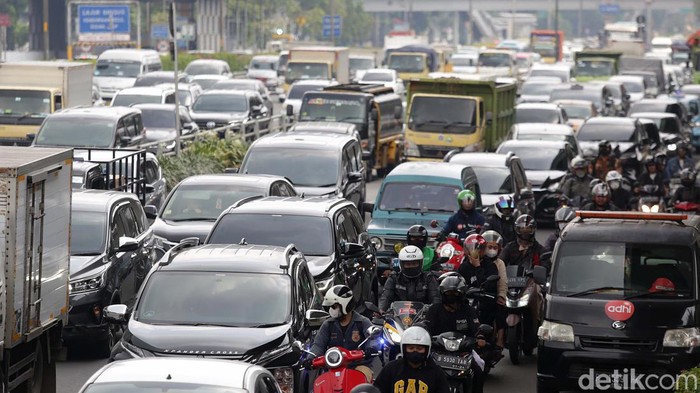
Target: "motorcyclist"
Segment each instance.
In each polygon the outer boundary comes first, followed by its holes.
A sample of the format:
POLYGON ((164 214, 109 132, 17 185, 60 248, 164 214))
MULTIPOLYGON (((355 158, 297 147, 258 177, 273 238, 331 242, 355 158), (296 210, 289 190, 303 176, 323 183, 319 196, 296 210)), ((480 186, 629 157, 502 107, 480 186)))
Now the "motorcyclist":
POLYGON ((669 185, 670 181, 670 177, 666 171, 667 163, 667 155, 663 152, 658 152, 654 155, 654 159, 657 166, 657 172, 663 175, 664 183, 669 185))
POLYGON ((526 269, 530 269, 535 266, 544 266, 549 273, 550 267, 550 262, 548 257, 542 257, 546 252, 545 248, 537 242, 535 237, 537 224, 535 220, 532 216, 526 215, 522 215, 515 221, 517 240, 507 244, 502 251, 499 257, 507 266, 514 265, 522 266, 526 269))
POLYGON ((599 142, 598 149, 598 155, 592 165, 592 175, 599 179, 604 180, 607 172, 615 168, 615 164, 616 158, 612 154, 612 148, 610 142, 604 140, 599 142))
POLYGON ((572 159, 571 164, 573 175, 566 178, 561 185, 560 193, 568 197, 574 205, 580 206, 588 199, 590 190, 589 183, 594 179, 587 171, 586 161, 582 158, 578 156, 572 159))
POLYGON ((679 177, 682 170, 688 168, 695 169, 695 163, 693 159, 688 156, 688 148, 686 144, 681 142, 677 144, 677 155, 673 157, 667 161, 666 170, 667 177, 670 179, 679 177))
POLYGON ((575 218, 576 214, 574 209, 570 207, 565 206, 558 209, 555 214, 555 226, 554 231, 547 239, 544 246, 548 251, 553 251, 556 242, 559 238, 561 232, 567 224, 575 218))
POLYGON ((622 175, 617 170, 613 170, 608 172, 605 179, 610 191, 610 199, 613 204, 623 210, 632 210, 632 202, 633 196, 631 192, 623 187, 624 179, 622 175))
POLYGON ((611 202, 610 191, 606 183, 600 183, 595 186, 592 191, 593 201, 583 206, 582 210, 601 211, 619 211, 620 209, 611 202))
POLYGON ((438 237, 439 240, 443 240, 451 233, 455 233, 459 235, 460 239, 465 239, 469 232, 473 232, 480 233, 485 223, 485 218, 476 210, 476 196, 474 192, 470 190, 461 190, 457 196, 459 210, 450 217, 438 237))
POLYGON ((493 295, 493 301, 484 297, 480 303, 479 316, 481 321, 492 324, 496 317, 496 299, 498 295, 498 291, 497 282, 487 282, 486 279, 490 276, 499 274, 496 265, 490 260, 484 259, 487 246, 485 238, 481 235, 477 234, 472 234, 465 239, 463 246, 465 255, 457 271, 466 281, 468 286, 481 288, 487 293, 493 295))
MULTIPOLYGON (((459 332, 469 337, 477 338, 477 345, 482 348, 486 345, 485 341, 476 337, 480 323, 479 317, 474 309, 467 304, 464 297, 467 287, 465 279, 460 275, 454 275, 444 278, 440 284, 441 304, 434 304, 428 310, 422 323, 433 336, 448 332, 459 332)), ((472 364, 472 370, 474 371, 473 388, 472 392, 483 392, 483 387, 484 379, 483 372, 479 366, 472 364)))
POLYGON ((484 260, 491 261, 496 265, 499 277, 497 284, 497 289, 496 324, 495 328, 497 333, 496 338, 496 344, 499 350, 503 350, 505 335, 506 318, 507 312, 505 307, 507 296, 507 274, 505 264, 498 256, 502 249, 504 241, 501 235, 493 230, 483 232, 482 236, 486 241, 486 248, 484 260))
POLYGON ((412 326, 405 330, 401 336, 401 349, 402 357, 394 360, 386 364, 379 373, 373 384, 383 393, 421 392, 426 393, 449 393, 450 389, 446 374, 430 357, 432 341, 430 333, 420 326, 412 326))
POLYGON ((485 229, 495 231, 502 235, 506 242, 509 242, 515 240, 515 228, 514 223, 515 219, 513 215, 515 210, 515 204, 513 200, 510 196, 500 196, 498 202, 495 203, 495 214, 486 222, 485 229))
POLYGON ((432 274, 423 272, 422 265, 424 258, 422 251, 417 246, 406 246, 399 253, 400 273, 393 272, 387 280, 379 300, 379 309, 384 313, 394 301, 414 301, 429 304, 441 301, 436 277, 432 274))
POLYGON ((643 187, 647 185, 653 185, 657 186, 656 196, 662 197, 666 196, 666 185, 664 182, 664 177, 658 172, 656 164, 654 158, 648 158, 645 162, 645 170, 639 178, 638 181, 640 187, 643 187))
MULTIPOLYGON (((365 338, 365 333, 372 324, 369 319, 354 311, 356 305, 352 291, 349 287, 342 285, 336 285, 329 289, 324 298, 322 305, 329 308, 330 318, 324 321, 315 337, 310 351, 317 356, 323 355, 329 347, 339 346, 348 350, 356 350, 365 338)), ((372 372, 368 365, 373 361, 368 357, 354 368, 363 373, 370 383, 372 379, 372 372)), ((366 348, 377 348, 376 343, 368 343, 366 348)), ((305 366, 309 367, 313 357, 305 360, 305 366)), ((365 351, 368 355, 376 351, 371 350, 365 351)))
POLYGON ((418 247, 423 253, 423 263, 422 268, 424 272, 431 271, 435 255, 435 250, 431 247, 427 246, 429 235, 427 229, 421 225, 412 225, 407 232, 406 244, 409 245, 418 247))
POLYGON ((675 192, 671 199, 671 205, 680 202, 700 203, 700 189, 696 184, 697 173, 693 169, 685 168, 680 173, 680 178, 681 186, 675 192))

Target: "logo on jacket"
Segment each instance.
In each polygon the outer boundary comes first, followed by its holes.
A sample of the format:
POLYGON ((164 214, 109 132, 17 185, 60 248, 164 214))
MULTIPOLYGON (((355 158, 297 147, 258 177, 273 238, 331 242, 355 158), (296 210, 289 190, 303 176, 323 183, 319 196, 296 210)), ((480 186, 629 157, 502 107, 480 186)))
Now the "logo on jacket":
POLYGON ((352 339, 353 342, 359 342, 361 338, 358 330, 353 330, 351 339, 352 339))
POLYGON ((622 321, 614 321, 612 324, 612 328, 617 330, 621 330, 625 328, 626 327, 626 323, 622 321))

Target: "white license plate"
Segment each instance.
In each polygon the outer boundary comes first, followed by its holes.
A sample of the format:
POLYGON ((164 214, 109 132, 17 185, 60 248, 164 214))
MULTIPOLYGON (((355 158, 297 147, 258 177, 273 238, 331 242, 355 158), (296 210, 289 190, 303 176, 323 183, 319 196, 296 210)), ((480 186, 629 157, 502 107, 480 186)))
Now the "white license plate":
POLYGON ((464 358, 456 356, 445 355, 441 354, 434 354, 433 358, 436 364, 441 367, 444 368, 463 371, 467 370, 469 367, 469 363, 468 358, 464 358))

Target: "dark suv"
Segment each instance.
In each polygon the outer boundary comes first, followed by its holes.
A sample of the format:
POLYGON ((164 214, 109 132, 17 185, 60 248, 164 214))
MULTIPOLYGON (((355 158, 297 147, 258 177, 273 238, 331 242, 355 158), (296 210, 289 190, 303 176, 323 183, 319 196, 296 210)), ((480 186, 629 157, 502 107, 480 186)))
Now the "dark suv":
POLYGON ((149 274, 132 313, 125 305, 110 306, 105 312, 109 319, 126 325, 126 330, 120 342, 113 348, 110 360, 151 357, 197 357, 238 360, 267 367, 271 371, 284 391, 309 391, 301 382, 302 368, 299 364, 299 354, 294 352, 291 344, 297 340, 304 342, 313 339, 312 333, 324 320, 309 310, 321 310, 322 296, 315 286, 304 255, 292 244, 281 247, 258 245, 213 245, 197 246, 197 239, 184 241, 171 249, 149 274))
POLYGON ((318 287, 324 294, 332 285, 343 284, 352 288, 358 305, 358 312, 364 312, 364 301, 375 301, 377 291, 375 250, 371 244, 362 219, 356 207, 346 199, 315 197, 308 198, 292 197, 268 197, 255 200, 244 200, 224 211, 219 217, 206 240, 206 244, 236 244, 244 239, 248 242, 281 246, 291 243, 295 243, 308 259, 310 269, 315 278, 318 287))
MULTIPOLYGON (((268 128, 270 114, 259 93, 255 91, 215 90, 207 90, 200 95, 192 105, 191 110, 191 116, 200 129, 211 129, 229 126, 235 131, 240 131, 245 123, 245 131, 252 131, 253 125, 248 123, 260 119, 260 129, 268 128)), ((224 137, 221 132, 219 137, 224 137)))

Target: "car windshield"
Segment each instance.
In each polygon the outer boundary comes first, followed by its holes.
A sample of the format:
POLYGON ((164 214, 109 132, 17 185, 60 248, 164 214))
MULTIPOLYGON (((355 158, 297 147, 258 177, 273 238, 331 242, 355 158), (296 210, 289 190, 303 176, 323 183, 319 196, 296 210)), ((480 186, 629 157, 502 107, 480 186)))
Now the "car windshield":
POLYGON ((555 124, 559 123, 559 113, 555 110, 543 108, 516 108, 515 124, 524 123, 550 123, 555 124))
POLYGON ((484 194, 508 194, 513 193, 513 187, 511 174, 509 168, 491 167, 482 167, 472 166, 472 167, 476 173, 481 193, 484 194))
POLYGON ((609 76, 614 75, 614 64, 612 61, 602 60, 579 60, 576 65, 576 73, 577 77, 590 77, 609 76))
POLYGON ((456 196, 462 189, 454 185, 444 184, 409 182, 386 182, 386 184, 381 192, 381 197, 378 209, 386 211, 406 211, 427 212, 432 211, 450 213, 457 211, 456 196))
POLYGON ((224 94, 209 94, 205 95, 200 95, 192 106, 192 112, 210 112, 233 113, 242 113, 248 110, 246 97, 242 95, 224 94))
POLYGON ((481 53, 478 60, 478 65, 482 67, 510 67, 512 59, 511 55, 506 53, 481 53))
POLYGON ((369 69, 374 68, 374 63, 372 59, 353 58, 349 58, 349 67, 351 75, 354 71, 361 70, 365 70, 369 69))
POLYGON ((565 242, 558 250, 552 280, 553 292, 562 295, 579 294, 599 287, 622 288, 617 290, 593 291, 599 296, 613 297, 641 295, 640 294, 668 299, 690 297, 694 290, 693 285, 695 276, 693 251, 689 246, 653 243, 641 244, 614 242, 565 242), (670 281, 675 290, 665 291, 655 291, 654 285, 660 277, 670 281))
POLYGON ((101 212, 79 211, 73 210, 71 214, 70 239, 70 251, 72 256, 87 255, 98 255, 105 251, 106 245, 106 214, 101 212))
POLYGON ((338 181, 340 160, 339 153, 333 149, 315 149, 311 150, 287 148, 277 148, 275 149, 253 149, 248 151, 248 155, 243 172, 250 174, 267 174, 285 177, 291 180, 295 187, 331 187, 336 185, 338 181))
POLYGON ((587 124, 585 123, 579 130, 577 134, 577 139, 580 141, 599 141, 604 140, 620 142, 632 142, 634 134, 634 125, 624 126, 616 125, 601 123, 603 124, 587 124))
POLYGON ((384 72, 366 72, 362 79, 363 82, 392 82, 393 80, 391 74, 384 72))
POLYGON ((49 116, 45 121, 36 137, 35 145, 42 146, 90 147, 110 147, 115 140, 115 123, 113 119, 107 118, 78 117, 66 116, 53 117, 49 116))
POLYGON ((562 82, 566 82, 570 74, 568 71, 564 71, 549 69, 533 69, 530 73, 530 77, 542 76, 545 77, 555 77, 559 78, 562 82))
POLYGON ((549 83, 523 83, 521 90, 521 95, 544 95, 549 96, 553 89, 557 87, 557 84, 549 83))
POLYGON ((476 58, 464 57, 452 57, 451 61, 454 67, 455 66, 476 66, 477 60, 476 58))
POLYGON ((413 73, 422 72, 426 67, 426 59, 424 55, 412 54, 408 54, 392 53, 389 58, 389 62, 387 68, 392 69, 400 73, 413 73))
POLYGON ((20 90, 7 89, 3 88, 0 92, 0 116, 47 116, 51 111, 51 104, 50 93, 46 91, 20 90))
POLYGON ((84 393, 194 393, 246 393, 247 391, 243 389, 233 388, 225 386, 205 385, 197 383, 173 382, 167 382, 163 381, 155 382, 115 382, 93 383, 88 386, 84 393))
POLYGON ((135 78, 141 73, 141 62, 108 60, 98 60, 94 71, 93 75, 97 77, 112 77, 135 78))
POLYGON ((204 184, 196 183, 184 184, 177 187, 173 192, 162 212, 161 219, 168 221, 180 221, 209 220, 213 221, 217 219, 222 211, 241 199, 252 196, 259 195, 267 195, 266 189, 242 186, 235 184, 204 184))
POLYGON ((603 94, 601 90, 595 89, 572 89, 568 88, 564 89, 555 89, 550 93, 550 102, 561 100, 582 100, 589 101, 595 104, 602 108, 602 98, 603 94))
POLYGON ((413 99, 411 104, 409 118, 409 128, 414 131, 425 132, 440 132, 458 134, 473 134, 476 130, 476 108, 475 101, 470 99, 431 97, 420 96, 413 99))
POLYGON ((318 121, 341 122, 363 123, 366 118, 366 107, 364 97, 360 96, 359 97, 331 95, 327 97, 321 97, 316 94, 303 97, 302 102, 301 111, 299 117, 299 121, 318 121))
POLYGON ((290 99, 301 99, 306 92, 310 91, 314 91, 321 90, 324 86, 314 85, 301 84, 299 85, 293 85, 290 89, 287 98, 290 99))
POLYGON ((221 74, 221 69, 218 65, 209 63, 190 63, 186 68, 184 72, 189 75, 216 75, 221 74))
POLYGON ((568 118, 579 119, 586 119, 592 116, 592 109, 590 105, 585 106, 581 105, 575 105, 559 104, 566 113, 568 118))
POLYGON ((641 76, 644 78, 646 85, 650 88, 654 88, 658 87, 658 82, 656 76, 652 74, 644 74, 636 73, 633 71, 626 71, 621 74, 626 75, 632 75, 641 76))
POLYGON ((116 97, 112 101, 111 106, 129 106, 137 104, 156 103, 163 103, 163 97, 160 95, 129 94, 121 94, 117 93, 116 97))
POLYGON ((677 134, 681 132, 678 122, 676 117, 670 117, 668 118, 661 118, 651 119, 657 126, 660 132, 677 134))
POLYGON ((260 325, 281 325, 289 320, 291 311, 291 281, 289 276, 280 274, 262 274, 231 272, 201 271, 157 271, 146 283, 134 316, 134 320, 147 324, 188 325, 220 325, 234 327, 252 327, 260 325), (247 299, 244 301, 233 301, 236 299, 247 299))
POLYGON ((154 86, 159 84, 168 83, 174 83, 174 76, 142 76, 137 79, 134 84, 134 87, 143 87, 154 86))
POLYGON ((220 81, 220 79, 197 79, 192 82, 201 86, 203 90, 209 89, 214 85, 220 81))
POLYGON ((285 78, 287 83, 292 83, 298 80, 313 79, 330 80, 329 69, 327 64, 323 63, 288 63, 285 78))
POLYGON ((564 149, 556 147, 543 147, 535 148, 536 145, 515 146, 511 145, 505 145, 499 148, 497 152, 503 154, 511 151, 520 158, 525 170, 544 171, 554 170, 565 171, 568 169, 568 161, 566 152, 564 149))
POLYGON ((175 121, 175 114, 174 110, 150 109, 145 109, 141 108, 142 114, 142 120, 144 128, 157 129, 175 129, 176 126, 175 121))
POLYGON ((249 68, 253 70, 277 70, 277 61, 271 60, 256 59, 252 59, 249 68))
POLYGON ((326 256, 333 253, 333 231, 331 227, 331 222, 327 217, 317 216, 304 216, 289 214, 267 214, 240 213, 225 215, 211 232, 208 244, 226 244, 237 243, 244 238, 250 244, 264 244, 283 247, 294 243, 305 255, 326 256))
POLYGON ((630 93, 643 93, 644 91, 644 87, 643 83, 638 83, 630 81, 624 81, 626 82, 622 82, 629 94, 630 93))

